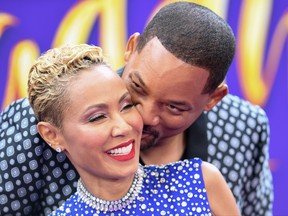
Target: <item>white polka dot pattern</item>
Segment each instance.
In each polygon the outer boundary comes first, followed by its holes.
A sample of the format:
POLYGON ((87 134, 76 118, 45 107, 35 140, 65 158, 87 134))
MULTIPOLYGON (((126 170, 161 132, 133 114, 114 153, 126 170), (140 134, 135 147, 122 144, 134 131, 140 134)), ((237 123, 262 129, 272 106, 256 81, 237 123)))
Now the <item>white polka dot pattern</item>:
POLYGON ((272 215, 273 190, 272 177, 269 167, 269 126, 267 116, 263 109, 239 98, 228 94, 220 103, 207 113, 208 121, 207 127, 208 129, 208 161, 214 164, 221 172, 224 176, 237 200, 238 205, 242 211, 242 215, 253 216, 266 215, 264 216, 272 215))
POLYGON ((81 199, 79 197, 77 192, 56 211, 52 215, 64 215, 69 216, 75 215, 76 211, 78 216, 91 215, 131 215, 135 216, 142 215, 166 215, 181 216, 183 215, 212 216, 204 184, 201 167, 202 160, 196 158, 189 160, 185 160, 181 162, 172 163, 165 166, 145 166, 144 169, 143 181, 141 189, 136 199, 134 200, 124 208, 116 207, 112 213, 104 210, 106 208, 100 206, 101 211, 91 207, 81 199))
POLYGON ((1 113, 0 144, 0 215, 11 215, 15 216, 30 215, 35 215, 39 216, 51 213, 52 209, 54 209, 75 192, 78 176, 70 162, 66 157, 64 153, 57 153, 48 146, 41 138, 37 132, 36 125, 36 120, 26 97, 14 102, 1 113))

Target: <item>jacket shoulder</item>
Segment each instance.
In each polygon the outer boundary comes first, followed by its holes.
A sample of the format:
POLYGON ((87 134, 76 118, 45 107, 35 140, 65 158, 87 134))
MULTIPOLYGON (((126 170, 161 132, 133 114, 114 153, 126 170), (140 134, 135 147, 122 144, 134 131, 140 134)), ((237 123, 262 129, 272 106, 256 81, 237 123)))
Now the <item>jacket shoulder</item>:
POLYGON ((248 117, 251 117, 256 119, 259 123, 262 123, 268 121, 267 115, 263 108, 246 100, 234 95, 230 94, 229 94, 223 98, 218 104, 205 114, 208 114, 208 119, 211 120, 213 119, 211 115, 217 115, 224 119, 229 119, 227 118, 232 117, 239 118, 244 120, 248 117))

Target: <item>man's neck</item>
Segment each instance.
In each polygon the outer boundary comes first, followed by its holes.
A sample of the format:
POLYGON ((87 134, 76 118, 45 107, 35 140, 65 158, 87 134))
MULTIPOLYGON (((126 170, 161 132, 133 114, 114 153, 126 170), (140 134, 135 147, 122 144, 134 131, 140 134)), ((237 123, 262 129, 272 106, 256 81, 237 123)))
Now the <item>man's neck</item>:
POLYGON ((140 156, 145 165, 158 164, 165 164, 178 161, 182 159, 181 158, 185 150, 185 144, 184 133, 181 133, 181 134, 158 141, 158 143, 154 146, 144 151, 141 151, 140 156))

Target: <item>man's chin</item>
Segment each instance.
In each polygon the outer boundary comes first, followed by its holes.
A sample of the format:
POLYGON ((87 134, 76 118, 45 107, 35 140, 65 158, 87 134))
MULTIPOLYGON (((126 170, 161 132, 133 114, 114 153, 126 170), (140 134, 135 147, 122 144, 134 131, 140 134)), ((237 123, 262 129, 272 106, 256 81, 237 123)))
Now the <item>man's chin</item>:
POLYGON ((141 142, 140 149, 141 151, 145 151, 151 148, 155 145, 156 141, 155 139, 142 139, 141 142))

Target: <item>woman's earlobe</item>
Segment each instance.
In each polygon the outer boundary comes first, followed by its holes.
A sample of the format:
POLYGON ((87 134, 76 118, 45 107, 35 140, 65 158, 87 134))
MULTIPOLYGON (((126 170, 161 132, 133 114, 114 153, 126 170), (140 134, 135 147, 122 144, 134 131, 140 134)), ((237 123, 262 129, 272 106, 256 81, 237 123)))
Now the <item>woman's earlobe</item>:
POLYGON ((38 122, 37 127, 38 131, 41 136, 49 146, 56 150, 58 152, 57 150, 61 149, 62 152, 62 149, 59 145, 59 141, 58 132, 57 134, 58 129, 50 123, 48 122, 38 122))

